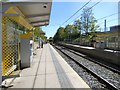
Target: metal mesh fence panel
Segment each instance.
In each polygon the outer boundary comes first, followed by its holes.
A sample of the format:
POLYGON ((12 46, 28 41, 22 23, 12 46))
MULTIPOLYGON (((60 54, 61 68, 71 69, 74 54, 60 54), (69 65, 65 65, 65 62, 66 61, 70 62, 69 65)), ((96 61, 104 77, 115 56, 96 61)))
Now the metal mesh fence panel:
POLYGON ((13 21, 8 18, 10 17, 3 17, 2 20, 2 75, 5 76, 9 75, 9 74, 17 68, 18 64, 18 43, 19 35, 17 31, 16 30, 16 25, 13 21))

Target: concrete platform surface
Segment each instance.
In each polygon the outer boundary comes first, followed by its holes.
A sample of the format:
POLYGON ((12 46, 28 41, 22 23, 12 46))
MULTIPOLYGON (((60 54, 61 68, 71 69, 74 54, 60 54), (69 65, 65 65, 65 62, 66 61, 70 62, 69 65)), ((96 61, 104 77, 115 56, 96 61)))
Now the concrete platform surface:
MULTIPOLYGON (((36 48, 36 52, 35 50, 36 55, 34 55, 33 60, 31 66, 31 67, 23 69, 20 74, 20 77, 16 77, 12 82, 13 87, 10 88, 90 88, 79 76, 67 63, 58 53, 50 44, 45 44, 43 48, 37 49, 36 48)), ((10 81, 9 79, 8 81, 10 81)))

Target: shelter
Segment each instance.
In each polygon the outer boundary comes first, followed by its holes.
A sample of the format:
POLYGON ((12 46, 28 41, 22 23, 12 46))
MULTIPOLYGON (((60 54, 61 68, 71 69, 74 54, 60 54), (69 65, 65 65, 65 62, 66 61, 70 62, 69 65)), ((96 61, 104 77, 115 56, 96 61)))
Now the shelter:
MULTIPOLYGON (((40 0, 40 2, 4 2, 0 3, 0 11, 2 14, 1 16, 0 14, 0 18, 2 22, 2 24, 0 24, 2 28, 0 28, 1 33, 0 34, 0 64, 2 64, 2 67, 0 69, 0 76, 8 76, 17 69, 20 69, 21 56, 20 52, 21 50, 20 46, 21 42, 20 36, 22 33, 24 37, 30 37, 30 39, 33 39, 31 34, 29 34, 34 32, 34 27, 43 26, 48 25, 50 20, 50 14, 51 10, 52 2, 51 0, 43 1, 45 0, 40 0)), ((2 77, 0 77, 0 82, 1 84, 2 77)))

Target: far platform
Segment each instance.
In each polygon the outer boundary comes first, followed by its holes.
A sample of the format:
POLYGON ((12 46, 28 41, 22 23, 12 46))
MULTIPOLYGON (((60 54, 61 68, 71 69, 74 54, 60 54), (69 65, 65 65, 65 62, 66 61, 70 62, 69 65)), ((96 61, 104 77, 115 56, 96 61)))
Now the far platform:
POLYGON ((20 74, 20 77, 18 77, 14 79, 8 79, 7 82, 11 82, 9 81, 13 80, 11 84, 14 86, 10 88, 90 88, 76 72, 71 68, 68 64, 59 54, 50 44, 45 44, 43 48, 38 49, 37 48, 35 52, 36 54, 33 58, 33 60, 30 68, 23 69, 20 74))

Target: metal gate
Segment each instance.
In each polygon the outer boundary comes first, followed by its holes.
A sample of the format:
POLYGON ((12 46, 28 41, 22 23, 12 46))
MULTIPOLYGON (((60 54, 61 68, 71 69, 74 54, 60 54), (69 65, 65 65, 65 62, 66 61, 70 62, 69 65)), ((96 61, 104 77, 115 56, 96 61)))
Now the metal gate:
POLYGON ((14 21, 13 23, 13 21, 8 18, 10 17, 3 17, 2 20, 2 74, 3 76, 7 76, 8 75, 18 67, 18 58, 19 58, 18 56, 19 52, 18 54, 19 50, 18 52, 19 43, 18 45, 19 35, 16 29, 16 25, 14 21))

